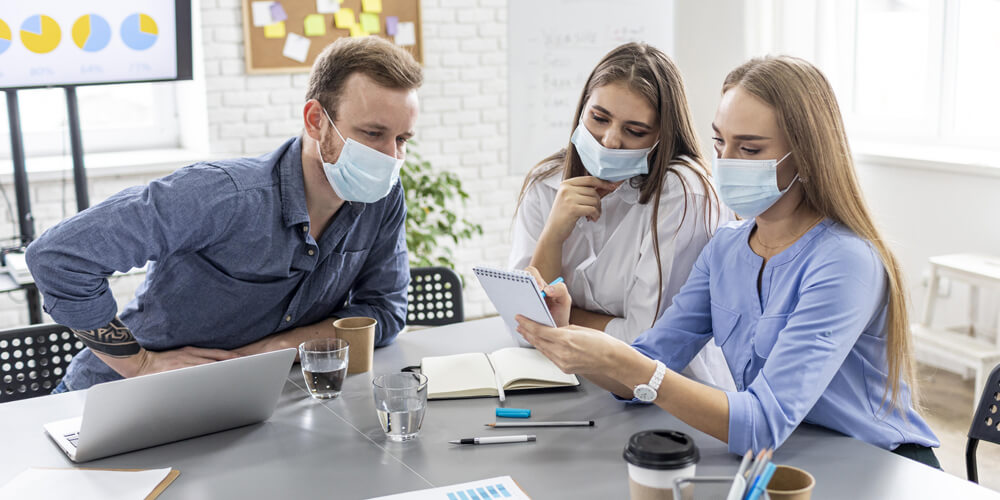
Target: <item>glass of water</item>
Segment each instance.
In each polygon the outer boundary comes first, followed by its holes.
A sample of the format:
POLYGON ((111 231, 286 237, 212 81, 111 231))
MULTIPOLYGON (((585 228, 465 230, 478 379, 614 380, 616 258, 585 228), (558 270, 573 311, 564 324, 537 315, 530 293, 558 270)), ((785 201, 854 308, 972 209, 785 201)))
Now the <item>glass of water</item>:
POLYGON ((318 399, 328 399, 337 397, 341 392, 348 365, 349 345, 346 340, 334 338, 326 338, 307 341, 299 345, 299 355, 302 372, 308 389, 312 397, 318 399))
POLYGON ((427 403, 427 377, 422 374, 403 372, 376 376, 373 381, 373 389, 376 411, 382 428, 389 440, 399 442, 411 440, 417 436, 423 420, 427 403))

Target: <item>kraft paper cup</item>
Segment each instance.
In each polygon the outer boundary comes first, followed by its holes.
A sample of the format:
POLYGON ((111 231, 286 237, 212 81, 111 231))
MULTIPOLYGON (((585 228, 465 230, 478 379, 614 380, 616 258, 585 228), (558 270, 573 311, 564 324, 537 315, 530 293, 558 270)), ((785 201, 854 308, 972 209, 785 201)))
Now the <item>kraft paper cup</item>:
POLYGON ((333 324, 337 337, 346 340, 350 346, 350 352, 347 373, 353 374, 366 372, 372 370, 373 360, 375 329, 377 322, 374 318, 364 317, 349 317, 336 320, 333 324))
POLYGON ((804 470, 795 467, 784 465, 777 465, 773 476, 765 489, 771 500, 809 500, 813 489, 815 485, 815 479, 811 474, 804 470))

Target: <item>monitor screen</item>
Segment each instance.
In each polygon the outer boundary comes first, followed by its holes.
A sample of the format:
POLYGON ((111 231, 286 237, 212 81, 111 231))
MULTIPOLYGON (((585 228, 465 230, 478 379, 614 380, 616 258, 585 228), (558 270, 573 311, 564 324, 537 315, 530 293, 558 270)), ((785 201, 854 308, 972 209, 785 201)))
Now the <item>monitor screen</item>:
POLYGON ((13 89, 97 84, 179 80, 191 78, 191 0, 2 0, 0 4, 0 89, 13 89))

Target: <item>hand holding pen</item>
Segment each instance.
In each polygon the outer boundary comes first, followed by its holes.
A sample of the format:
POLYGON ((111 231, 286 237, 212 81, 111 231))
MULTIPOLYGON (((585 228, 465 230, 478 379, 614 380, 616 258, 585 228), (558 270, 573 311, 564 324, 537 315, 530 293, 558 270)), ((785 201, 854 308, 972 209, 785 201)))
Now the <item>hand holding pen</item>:
POLYGON ((567 326, 569 323, 569 318, 572 300, 562 277, 558 277, 552 282, 547 284, 537 269, 533 267, 529 266, 525 269, 535 278, 536 282, 541 289, 542 295, 557 327, 567 326))

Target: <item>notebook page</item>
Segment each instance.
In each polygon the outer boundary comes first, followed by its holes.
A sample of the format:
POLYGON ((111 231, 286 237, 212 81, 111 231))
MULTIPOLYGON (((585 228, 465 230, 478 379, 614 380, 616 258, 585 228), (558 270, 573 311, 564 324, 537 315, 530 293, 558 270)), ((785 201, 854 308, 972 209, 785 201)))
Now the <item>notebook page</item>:
POLYGON ((432 399, 436 397, 455 397, 477 395, 497 395, 495 378, 491 366, 484 353, 466 353, 454 355, 430 357, 423 358, 421 362, 421 371, 428 379, 428 397, 432 399))
POLYGON ((493 304, 504 321, 510 333, 521 347, 531 347, 516 330, 517 326, 515 316, 519 314, 541 324, 549 326, 556 326, 533 277, 525 271, 510 271, 476 266, 473 270, 493 304))
POLYGON ((537 350, 528 348, 511 347, 494 351, 490 356, 498 370, 505 389, 569 386, 579 385, 579 381, 575 375, 563 373, 560 369, 537 350))

